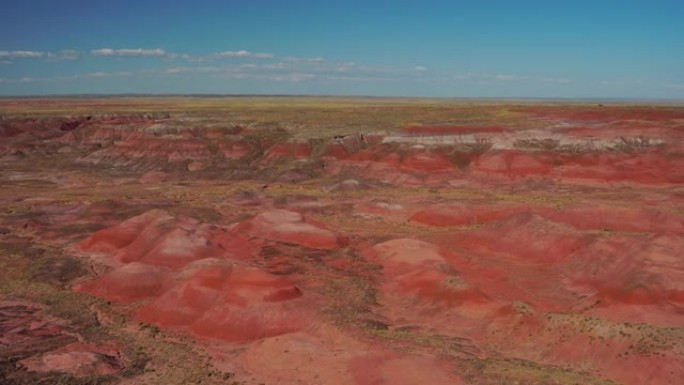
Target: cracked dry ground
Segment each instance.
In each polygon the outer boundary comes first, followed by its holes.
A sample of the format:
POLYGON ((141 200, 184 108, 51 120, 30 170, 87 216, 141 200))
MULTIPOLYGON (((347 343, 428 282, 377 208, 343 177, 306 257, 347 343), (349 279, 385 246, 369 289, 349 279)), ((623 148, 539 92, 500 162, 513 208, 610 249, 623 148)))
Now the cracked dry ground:
POLYGON ((3 100, 0 133, 0 377, 3 384, 573 384, 678 385, 684 374, 684 108, 669 106, 611 106, 392 101, 287 99, 278 100, 208 99, 143 99, 3 100))

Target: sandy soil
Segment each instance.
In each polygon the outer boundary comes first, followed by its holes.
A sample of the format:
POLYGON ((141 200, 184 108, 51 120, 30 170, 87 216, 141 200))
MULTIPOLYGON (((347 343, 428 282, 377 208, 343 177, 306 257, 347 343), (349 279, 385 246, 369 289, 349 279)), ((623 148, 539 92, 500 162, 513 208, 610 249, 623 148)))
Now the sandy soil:
POLYGON ((85 101, 56 100, 48 112, 44 100, 0 101, 0 238, 0 377, 3 383, 144 384, 574 384, 677 385, 684 376, 684 113, 683 107, 573 104, 436 103, 431 107, 409 101, 330 101, 323 105, 292 99, 302 118, 290 111, 287 98, 262 107, 257 100, 198 111, 191 100, 85 101), (350 116, 350 123, 325 121, 325 116, 350 116))

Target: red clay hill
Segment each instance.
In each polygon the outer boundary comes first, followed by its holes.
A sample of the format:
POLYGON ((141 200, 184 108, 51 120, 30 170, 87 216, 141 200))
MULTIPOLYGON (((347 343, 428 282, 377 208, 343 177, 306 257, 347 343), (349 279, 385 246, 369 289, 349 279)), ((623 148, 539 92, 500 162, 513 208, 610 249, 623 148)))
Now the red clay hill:
MULTIPOLYGON (((684 373, 684 110, 677 106, 518 104, 437 102, 430 108, 407 101, 360 101, 352 108, 347 104, 301 105, 294 115, 287 98, 271 106, 207 100, 202 113, 177 100, 149 100, 151 112, 131 111, 133 105, 86 99, 79 105, 93 114, 39 114, 45 101, 26 101, 27 113, 18 114, 16 102, 2 101, 9 112, 0 122, 0 203, 0 245, 3 283, 0 287, 0 376, 14 383, 43 380, 139 383, 328 384, 570 384, 679 385, 684 373), (51 343, 38 350, 36 341, 51 343), (267 115, 283 121, 266 122, 267 115)), ((53 108, 72 108, 80 102, 62 100, 49 105, 53 108)))

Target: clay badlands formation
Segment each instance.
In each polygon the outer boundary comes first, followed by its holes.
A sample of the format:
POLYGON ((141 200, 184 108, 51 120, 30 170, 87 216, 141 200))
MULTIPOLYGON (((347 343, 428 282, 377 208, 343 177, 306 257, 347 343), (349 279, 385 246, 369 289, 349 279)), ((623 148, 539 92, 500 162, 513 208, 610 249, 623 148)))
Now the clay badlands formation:
POLYGON ((278 98, 138 99, 6 99, 0 101, 0 374, 2 384, 432 384, 571 384, 678 385, 684 377, 684 107, 614 104, 278 98))

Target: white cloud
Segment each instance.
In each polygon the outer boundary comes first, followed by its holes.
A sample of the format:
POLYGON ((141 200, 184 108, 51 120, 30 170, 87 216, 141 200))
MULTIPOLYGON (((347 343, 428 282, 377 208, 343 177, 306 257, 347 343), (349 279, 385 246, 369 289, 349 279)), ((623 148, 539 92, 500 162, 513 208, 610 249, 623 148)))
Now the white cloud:
POLYGON ((180 73, 187 72, 187 69, 182 67, 176 67, 172 68, 169 68, 165 70, 165 73, 170 74, 175 74, 180 73))
POLYGON ((94 78, 109 77, 112 75, 109 73, 98 71, 99 72, 95 72, 82 75, 82 77, 90 78, 94 78))
POLYGON ((280 82, 300 82, 314 79, 317 75, 305 73, 293 73, 289 74, 266 74, 253 76, 259 80, 264 80, 280 82))
POLYGON ((187 54, 181 54, 179 57, 183 60, 184 60, 188 62, 199 63, 208 61, 215 57, 211 56, 194 56, 187 54))
POLYGON ((153 74, 161 72, 159 69, 143 69, 145 70, 133 71, 128 71, 108 72, 98 71, 94 72, 77 74, 65 76, 58 76, 54 77, 42 78, 34 79, 37 81, 69 81, 85 79, 95 79, 119 77, 129 77, 153 74))
POLYGON ((547 77, 527 75, 507 74, 493 74, 473 72, 466 72, 462 73, 457 73, 452 75, 448 75, 446 79, 450 79, 456 81, 472 81, 476 84, 485 85, 490 85, 501 84, 507 82, 519 82, 524 81, 527 83, 542 83, 558 85, 572 83, 572 80, 560 77, 547 77))
POLYGON ((545 83, 565 84, 573 82, 569 79, 563 78, 551 78, 545 77, 547 78, 541 78, 540 80, 545 83))
POLYGON ((472 79, 479 76, 481 76, 476 73, 472 72, 468 72, 464 73, 460 73, 453 75, 453 79, 456 80, 467 80, 472 79))
POLYGON ((665 87, 671 89, 684 90, 684 83, 669 83, 671 84, 666 84, 665 87))
POLYGON ((30 83, 41 79, 38 79, 30 77, 23 77, 21 78, 17 78, 11 79, 13 78, 7 79, 8 78, 2 79, 0 79, 0 83, 30 83))
POLYGON ((326 76, 325 80, 338 81, 361 82, 386 81, 391 81, 396 79, 391 77, 371 76, 345 76, 334 75, 330 76, 326 76))
POLYGON ((344 72, 344 73, 353 71, 357 66, 358 65, 354 62, 337 62, 332 65, 331 70, 335 72, 344 72))
POLYGON ((253 54, 253 57, 257 59, 269 59, 274 58, 274 55, 269 53, 257 53, 253 54))
POLYGON ((254 53, 249 51, 243 50, 237 51, 226 51, 214 53, 212 56, 219 58, 247 58, 266 59, 270 59, 274 57, 274 55, 269 53, 254 53))
POLYGON ((11 59, 22 58, 41 58, 45 56, 46 52, 34 51, 16 50, 18 51, 0 51, 0 58, 7 58, 11 59))
POLYGON ((164 73, 169 74, 194 73, 216 73, 229 70, 228 68, 224 68, 208 66, 202 67, 174 67, 163 70, 164 73))
POLYGON ((251 70, 283 70, 287 68, 283 63, 269 64, 263 64, 247 63, 239 66, 239 68, 251 70))
POLYGON ((625 81, 621 80, 602 80, 600 83, 605 86, 619 86, 621 87, 626 85, 627 84, 625 81))
POLYGON ((504 81, 510 81, 525 80, 529 78, 525 76, 523 76, 505 74, 499 74, 494 76, 494 79, 504 81))
POLYGON ((321 57, 316 57, 304 58, 288 56, 283 59, 284 61, 289 62, 313 63, 321 63, 325 61, 325 59, 321 57))
POLYGON ((101 78, 114 77, 131 76, 135 74, 136 73, 128 71, 114 72, 105 72, 97 71, 99 72, 94 72, 81 75, 78 75, 78 77, 85 78, 101 78))
POLYGON ((252 56, 252 53, 248 51, 244 50, 240 50, 238 51, 228 51, 218 52, 214 54, 214 56, 219 57, 248 57, 252 56))
POLYGON ((49 61, 64 60, 75 60, 81 57, 81 52, 74 50, 61 50, 60 52, 54 53, 51 52, 47 53, 47 58, 49 61))
MULTIPOLYGON (((102 48, 91 51, 81 52, 71 50, 56 51, 46 56, 48 61, 60 58, 84 58, 88 56, 111 57, 158 57, 167 61, 179 60, 168 66, 149 70, 131 70, 131 72, 103 72, 101 68, 95 68, 94 72, 55 77, 35 78, 35 81, 95 81, 103 78, 140 76, 150 74, 167 77, 193 75, 229 79, 244 79, 268 82, 305 82, 314 80, 326 82, 335 81, 400 81, 408 78, 420 81, 433 81, 436 74, 429 76, 433 72, 423 65, 413 66, 390 66, 357 64, 349 61, 331 61, 321 57, 298 57, 290 56, 277 60, 262 60, 276 57, 269 53, 255 53, 247 50, 225 51, 199 55, 176 53, 170 53, 160 48, 146 49, 138 48, 115 49, 111 48, 102 48), (240 60, 219 61, 223 58, 240 60)), ((5 79, 5 83, 10 82, 16 83, 20 79, 5 79)), ((485 77, 493 79, 491 75, 478 75, 477 79, 485 77)))
POLYGON ((137 49, 121 49, 101 48, 103 49, 92 50, 91 54, 95 56, 103 56, 126 57, 160 57, 169 56, 165 50, 159 48, 149 49, 135 48, 137 49))
POLYGON ((0 63, 5 64, 11 64, 12 61, 6 59, 39 59, 43 58, 50 61, 70 59, 71 60, 76 59, 80 56, 80 52, 73 50, 62 50, 58 52, 48 52, 36 51, 20 50, 12 51, 2 50, 0 53, 0 63))

